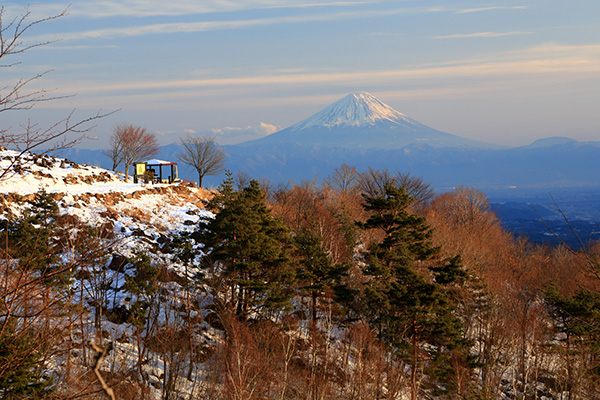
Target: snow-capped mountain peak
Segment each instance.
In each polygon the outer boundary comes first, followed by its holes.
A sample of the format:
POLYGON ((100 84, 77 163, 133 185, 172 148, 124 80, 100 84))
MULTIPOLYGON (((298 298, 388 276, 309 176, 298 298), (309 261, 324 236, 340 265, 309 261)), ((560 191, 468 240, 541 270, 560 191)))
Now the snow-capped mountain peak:
POLYGON ((340 127, 359 127, 372 126, 384 122, 406 126, 408 124, 413 124, 417 123, 381 101, 369 93, 363 92, 357 92, 348 95, 308 118, 290 127, 292 131, 302 130, 307 128, 316 127, 325 127, 329 128, 340 127))
POLYGON ((296 124, 260 139, 241 144, 241 146, 256 145, 294 144, 308 146, 339 148, 376 148, 389 150, 402 148, 408 145, 424 145, 435 148, 446 147, 470 147, 489 148, 491 145, 464 138, 433 129, 406 116, 379 100, 371 94, 363 92, 350 94, 323 109, 310 117, 296 124))

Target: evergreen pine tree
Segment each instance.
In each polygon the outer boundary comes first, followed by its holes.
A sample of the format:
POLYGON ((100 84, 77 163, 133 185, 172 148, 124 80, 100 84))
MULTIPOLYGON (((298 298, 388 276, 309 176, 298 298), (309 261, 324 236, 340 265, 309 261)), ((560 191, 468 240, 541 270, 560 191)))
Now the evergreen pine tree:
POLYGON ((383 235, 383 239, 370 244, 365 259, 364 273, 370 278, 365 284, 365 297, 370 311, 371 321, 378 329, 382 339, 396 348, 398 352, 411 366, 411 399, 417 399, 419 383, 419 371, 427 366, 431 379, 442 378, 448 389, 449 377, 435 366, 443 366, 454 350, 462 351, 465 344, 462 340, 462 326, 460 321, 453 313, 453 305, 440 283, 453 281, 461 277, 460 258, 434 272, 437 282, 430 280, 415 267, 431 259, 439 251, 430 241, 432 232, 424 217, 410 213, 411 198, 403 188, 387 185, 384 192, 365 197, 365 209, 371 213, 366 222, 359 225, 364 229, 378 229, 383 235))
POLYGON ((563 348, 561 352, 565 356, 566 389, 569 393, 569 398, 577 398, 581 391, 585 389, 586 383, 590 386, 592 381, 595 385, 600 384, 600 364, 598 360, 600 353, 600 294, 581 287, 571 296, 561 293, 554 283, 546 289, 545 299, 548 306, 549 314, 554 324, 556 331, 560 333, 559 340, 563 348))
MULTIPOLYGON (((134 255, 130 263, 134 266, 134 274, 126 276, 125 280, 124 289, 136 296, 136 300, 131 307, 131 318, 130 322, 135 326, 135 330, 137 347, 137 362, 139 377, 145 387, 146 383, 146 378, 143 370, 144 356, 145 349, 143 345, 142 333, 145 332, 146 339, 151 335, 150 330, 151 321, 150 314, 154 296, 158 290, 158 285, 156 281, 159 272, 159 268, 153 264, 148 254, 142 251, 138 251, 134 255)), ((102 332, 97 332, 98 336, 102 332)))
POLYGON ((311 317, 313 324, 317 318, 318 299, 324 295, 326 290, 330 290, 334 294, 344 291, 344 287, 341 282, 342 277, 346 275, 349 267, 343 264, 339 265, 333 264, 323 246, 323 242, 321 238, 309 230, 305 229, 296 234, 295 239, 298 257, 298 267, 297 274, 300 288, 311 296, 311 317))
POLYGON ((53 289, 57 282, 62 282, 63 275, 61 269, 57 269, 58 261, 57 251, 53 246, 53 230, 58 212, 58 206, 52 197, 41 188, 26 205, 21 215, 15 220, 4 220, 0 229, 5 236, 4 291, 0 297, 0 397, 4 399, 43 398, 52 391, 52 381, 42 373, 42 360, 49 349, 49 339, 43 336, 50 331, 49 326, 52 313, 53 289), (44 325, 39 324, 43 315, 44 325))
POLYGON ((228 291, 225 298, 230 310, 243 320, 253 313, 263 313, 278 310, 286 305, 292 294, 291 285, 295 278, 291 262, 292 242, 288 230, 279 219, 273 218, 266 205, 265 196, 258 182, 253 179, 247 186, 237 189, 233 189, 233 180, 229 176, 220 187, 219 191, 207 204, 207 208, 215 212, 214 218, 210 217, 202 219, 199 224, 200 229, 193 238, 204 245, 204 250, 207 255, 204 260, 212 266, 215 274, 227 283, 228 291))
POLYGON ((134 268, 134 273, 125 277, 124 289, 136 296, 136 301, 132 308, 132 322, 138 329, 143 327, 145 323, 152 298, 158 289, 156 278, 159 272, 158 266, 154 265, 147 253, 138 250, 130 261, 134 268))
POLYGON ((43 374, 40 363, 41 355, 33 334, 27 331, 17 331, 15 327, 15 319, 3 325, 0 335, 0 397, 7 400, 26 399, 43 399, 53 391, 52 380, 43 374))
POLYGON ((28 203, 21 216, 15 222, 8 222, 5 226, 8 230, 8 249, 11 256, 19 261, 20 266, 31 271, 36 271, 43 277, 48 277, 48 282, 55 281, 60 277, 52 276, 58 260, 56 253, 53 249, 53 242, 52 237, 55 220, 58 215, 58 206, 52 197, 42 188, 35 195, 28 203))

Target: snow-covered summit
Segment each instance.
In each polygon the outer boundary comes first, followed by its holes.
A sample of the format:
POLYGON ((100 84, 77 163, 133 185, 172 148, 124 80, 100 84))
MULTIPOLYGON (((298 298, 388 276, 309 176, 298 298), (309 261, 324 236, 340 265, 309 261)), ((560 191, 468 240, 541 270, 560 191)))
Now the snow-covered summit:
POLYGON ((68 193, 72 194, 91 193, 132 192, 142 189, 140 185, 125 182, 120 174, 94 166, 74 163, 68 160, 46 155, 42 156, 27 152, 22 154, 18 151, 2 149, 0 153, 0 171, 4 176, 0 181, 0 193, 15 193, 26 195, 34 193, 42 188, 49 193, 68 193))
POLYGON ((25 204, 26 200, 34 198, 36 192, 43 190, 56 200, 61 214, 73 216, 85 223, 108 224, 115 229, 112 234, 126 236, 137 230, 148 232, 177 232, 187 229, 190 222, 196 223, 199 214, 208 213, 204 209, 203 200, 209 196, 209 192, 184 184, 170 185, 164 184, 144 185, 125 182, 122 175, 96 166, 75 163, 68 160, 51 156, 28 153, 23 154, 12 150, 0 150, 0 173, 8 172, 0 179, 0 220, 6 217, 6 212, 10 209, 13 214, 18 214, 25 204))
MULTIPOLYGON (((257 140, 242 143, 241 147, 250 146, 301 146, 339 148, 382 149, 389 150, 402 148, 408 145, 424 145, 435 148, 453 147, 490 148, 494 145, 464 138, 433 129, 406 116, 366 92, 358 92, 349 94, 315 114, 294 125, 257 140)), ((282 150, 276 149, 276 153, 282 150)))
POLYGON ((360 127, 373 126, 385 122, 399 125, 405 127, 412 125, 422 125, 417 122, 407 117, 367 92, 359 92, 349 94, 341 99, 308 118, 290 127, 290 130, 295 131, 315 127, 325 127, 329 128, 340 127, 360 127))

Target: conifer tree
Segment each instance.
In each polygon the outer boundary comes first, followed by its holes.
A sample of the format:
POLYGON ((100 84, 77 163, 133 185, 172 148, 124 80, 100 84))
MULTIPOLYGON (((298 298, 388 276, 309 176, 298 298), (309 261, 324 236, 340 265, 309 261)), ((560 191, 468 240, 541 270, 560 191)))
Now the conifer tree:
POLYGON ((27 203, 21 215, 15 220, 3 220, 1 230, 5 236, 4 258, 2 262, 2 288, 0 295, 0 397, 4 399, 41 398, 52 392, 52 380, 42 372, 43 359, 51 350, 49 345, 51 341, 49 323, 53 311, 51 306, 55 300, 53 289, 62 279, 65 271, 58 268, 57 250, 53 248, 52 232, 58 212, 58 206, 51 196, 42 189, 27 203), (42 318, 46 324, 41 324, 42 318))
POLYGON ((423 217, 410 213, 409 209, 412 199, 403 188, 387 185, 383 191, 365 197, 365 209, 371 213, 366 222, 359 225, 364 229, 378 229, 383 235, 383 239, 370 244, 366 255, 364 272, 370 279, 366 282, 364 291, 372 323, 378 328, 382 339, 397 349, 399 355, 411 365, 411 399, 417 399, 419 390, 420 371, 427 367, 430 379, 438 378, 444 380, 448 389, 449 378, 446 373, 435 366, 443 366, 455 350, 461 351, 465 344, 461 340, 462 328, 461 323, 453 313, 453 306, 449 298, 442 289, 441 282, 451 282, 460 276, 459 258, 437 271, 433 271, 439 283, 430 280, 415 267, 429 260, 439 251, 430 241, 432 231, 423 217))
MULTIPOLYGON (((549 314, 557 332, 560 333, 558 342, 562 348, 561 352, 565 360, 566 383, 565 388, 569 395, 569 399, 576 399, 584 390, 587 385, 589 390, 594 386, 600 385, 600 363, 598 359, 600 355, 600 294, 596 292, 583 288, 578 289, 571 297, 560 292, 557 286, 553 284, 546 289, 545 298, 548 306, 549 314)), ((554 345, 558 341, 552 341, 554 345)))
POLYGON ((0 398, 8 400, 29 398, 33 399, 44 398, 53 391, 52 380, 43 373, 40 363, 41 355, 39 343, 36 343, 35 334, 29 330, 25 331, 14 328, 17 324, 14 318, 0 330, 0 398))
POLYGON ((156 281, 159 271, 158 267, 154 264, 146 252, 140 251, 134 253, 131 263, 135 269, 133 275, 126 276, 125 280, 124 289, 136 296, 136 300, 131 309, 131 322, 135 327, 138 362, 138 371, 144 387, 146 384, 146 379, 142 368, 144 351, 142 336, 143 331, 147 339, 150 335, 150 313, 154 296, 158 290, 158 285, 156 281))
POLYGON ((53 198, 42 187, 28 203, 22 215, 15 221, 5 223, 8 230, 8 249, 12 257, 19 260, 21 267, 33 271, 38 271, 42 277, 48 277, 49 281, 58 279, 53 276, 53 269, 58 258, 53 250, 52 236, 55 221, 58 214, 58 206, 53 198))
POLYGON ((286 305, 292 294, 291 285, 295 278, 291 262, 292 243, 288 230, 279 219, 273 217, 266 205, 265 196, 258 182, 253 180, 245 187, 235 189, 230 175, 221 186, 218 192, 207 204, 207 208, 215 212, 216 216, 202 219, 199 224, 200 229, 194 237, 200 243, 204 244, 204 250, 207 255, 204 259, 210 266, 220 279, 226 282, 228 289, 225 299, 230 308, 239 318, 244 319, 253 313, 264 313, 278 310, 286 305))
POLYGON ((313 324, 317 318, 318 299, 324 295, 325 290, 329 290, 334 293, 344 291, 344 287, 341 282, 341 278, 346 275, 348 269, 348 265, 342 264, 333 264, 323 246, 323 240, 318 236, 309 230, 303 229, 296 235, 295 239, 298 257, 298 266, 297 275, 301 289, 309 293, 311 300, 311 317, 313 324))

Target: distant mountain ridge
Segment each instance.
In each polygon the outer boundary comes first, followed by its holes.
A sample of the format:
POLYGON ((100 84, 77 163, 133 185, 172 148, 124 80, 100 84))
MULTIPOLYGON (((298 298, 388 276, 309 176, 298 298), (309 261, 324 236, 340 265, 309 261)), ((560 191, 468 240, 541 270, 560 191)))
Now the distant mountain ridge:
POLYGON ((424 144, 434 148, 447 147, 459 147, 488 149, 501 147, 496 145, 464 138, 436 130, 408 117, 366 92, 356 92, 346 96, 313 115, 291 126, 263 138, 243 143, 238 146, 248 146, 270 144, 296 144, 323 147, 341 147, 345 148, 394 150, 413 144, 424 144))
MULTIPOLYGON (((275 183, 300 182, 304 180, 323 180, 343 163, 354 166, 360 171, 369 167, 407 172, 422 177, 438 190, 447 190, 460 185, 473 186, 481 190, 493 190, 505 188, 535 188, 600 187, 600 142, 580 142, 566 137, 555 137, 540 139, 527 146, 497 149, 488 144, 474 141, 432 129, 406 116, 367 93, 361 92, 348 95, 298 123, 261 139, 223 147, 228 155, 227 169, 234 173, 243 172, 255 178, 270 180, 275 183)), ((68 149, 62 155, 75 161, 93 163, 110 169, 110 160, 98 150, 68 149)), ((160 159, 177 161, 182 149, 178 142, 161 147, 160 159)), ((179 164, 180 178, 196 180, 196 173, 188 165, 179 164)), ((215 187, 221 182, 224 175, 207 177, 207 185, 215 187)))
MULTIPOLYGON (((577 145, 578 143, 583 143, 575 140, 571 138, 555 136, 556 137, 551 137, 539 139, 528 145, 522 147, 533 148, 539 148, 555 146, 562 145, 577 145)), ((582 142, 588 144, 593 144, 600 145, 600 142, 582 142)))

